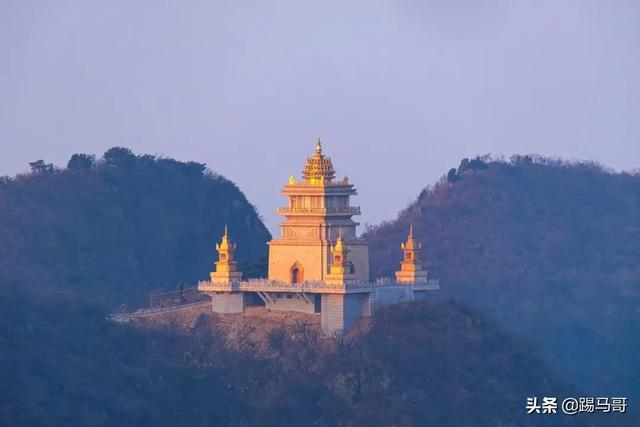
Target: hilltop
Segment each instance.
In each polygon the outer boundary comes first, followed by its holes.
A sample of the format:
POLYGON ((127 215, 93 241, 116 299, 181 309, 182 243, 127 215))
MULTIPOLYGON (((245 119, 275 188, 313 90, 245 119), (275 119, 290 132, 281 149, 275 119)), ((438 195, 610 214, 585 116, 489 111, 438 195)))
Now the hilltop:
POLYGON ((636 395, 640 381, 639 351, 640 299, 640 175, 614 173, 592 163, 574 163, 529 156, 517 156, 508 161, 484 159, 465 160, 437 184, 422 191, 417 200, 402 211, 396 220, 383 223, 364 235, 370 242, 372 274, 386 276, 397 268, 399 250, 389 243, 402 241, 411 223, 423 244, 422 261, 433 277, 438 277, 443 285, 441 294, 467 304, 493 319, 499 327, 516 334, 541 350, 542 354, 587 392, 598 394, 636 395))
POLYGON ((3 243, 0 247, 0 283, 17 282, 24 288, 41 292, 63 291, 115 305, 125 303, 135 306, 146 303, 146 297, 150 290, 175 289, 180 284, 193 285, 196 281, 207 277, 215 259, 215 244, 227 223, 240 244, 238 254, 247 274, 261 274, 264 269, 262 258, 266 256, 266 242, 271 238, 256 210, 233 182, 206 169, 204 164, 193 162, 184 163, 170 159, 146 155, 136 155, 126 148, 114 147, 98 159, 91 155, 77 154, 71 157, 66 168, 57 169, 41 160, 31 163, 31 173, 0 180, 0 233, 3 243))

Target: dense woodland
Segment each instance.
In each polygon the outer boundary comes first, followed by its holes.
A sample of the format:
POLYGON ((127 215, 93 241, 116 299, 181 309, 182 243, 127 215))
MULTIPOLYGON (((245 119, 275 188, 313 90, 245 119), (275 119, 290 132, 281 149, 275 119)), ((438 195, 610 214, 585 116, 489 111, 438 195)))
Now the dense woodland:
POLYGON ((206 279, 215 259, 215 242, 219 240, 227 223, 235 239, 239 240, 238 258, 256 265, 266 254, 266 242, 271 238, 255 209, 232 182, 207 170, 203 164, 193 162, 187 163, 147 155, 137 156, 127 149, 116 147, 109 150, 98 160, 88 155, 76 154, 69 160, 67 168, 59 170, 41 160, 31 163, 32 173, 2 180, 0 184, 0 235, 3 243, 0 247, 0 277, 21 283, 30 288, 66 290, 110 303, 140 304, 151 289, 174 289, 181 284, 192 285, 198 280, 206 279))
MULTIPOLYGON (((289 330, 274 331, 267 340, 273 352, 261 354, 248 345, 230 349, 212 326, 213 318, 203 316, 190 331, 115 325, 105 321, 105 314, 121 303, 139 305, 150 290, 169 289, 205 277, 213 261, 213 245, 227 222, 237 240, 245 268, 257 274, 264 270, 265 243, 270 237, 255 210, 233 183, 209 171, 203 165, 134 154, 124 148, 112 148, 101 159, 76 154, 61 171, 42 161, 33 162, 32 173, 0 180, 0 291, 0 425, 419 425, 549 425, 549 419, 523 414, 527 396, 606 395, 633 395, 638 383, 638 368, 640 193, 639 176, 609 173, 596 166, 518 157, 511 162, 477 159, 464 162, 437 185, 427 190, 395 220, 369 230, 373 273, 386 276, 396 269, 397 248, 388 247, 388 241, 402 241, 411 222, 424 244, 424 261, 431 274, 442 281, 441 301, 401 305, 376 315, 370 328, 345 340, 322 341, 315 334, 291 334, 289 330)), ((634 425, 632 415, 588 419, 598 424, 634 425)), ((585 425, 585 418, 556 415, 552 423, 585 425)))
MULTIPOLYGON (((525 416, 523 403, 529 395, 543 396, 550 389, 559 396, 575 395, 574 388, 558 379, 554 372, 526 344, 505 336, 475 313, 452 303, 420 303, 404 305, 378 314, 370 330, 349 341, 335 341, 330 349, 314 334, 292 340, 288 329, 272 331, 268 341, 272 354, 257 354, 249 344, 236 349, 226 348, 222 337, 207 323, 213 320, 203 317, 188 334, 173 328, 159 329, 107 324, 101 307, 59 297, 51 300, 29 297, 17 293, 0 300, 1 341, 5 350, 0 353, 0 425, 58 426, 78 425, 209 426, 213 425, 318 426, 349 425, 411 426, 418 425, 536 425, 545 420, 542 415, 525 416)), ((578 418, 555 417, 556 425, 580 425, 578 418)), ((600 421, 624 420, 622 415, 600 421)))
POLYGON ((464 160, 435 186, 424 190, 414 202, 400 213, 397 220, 379 225, 364 235, 370 241, 372 275, 391 275, 400 259, 397 248, 388 246, 390 241, 401 242, 411 223, 423 244, 422 260, 431 276, 441 278, 443 295, 469 305, 492 318, 500 327, 525 339, 539 350, 569 378, 590 394, 618 394, 640 397, 640 260, 640 175, 611 172, 594 163, 573 163, 528 156, 516 156, 508 161, 483 159, 464 160))

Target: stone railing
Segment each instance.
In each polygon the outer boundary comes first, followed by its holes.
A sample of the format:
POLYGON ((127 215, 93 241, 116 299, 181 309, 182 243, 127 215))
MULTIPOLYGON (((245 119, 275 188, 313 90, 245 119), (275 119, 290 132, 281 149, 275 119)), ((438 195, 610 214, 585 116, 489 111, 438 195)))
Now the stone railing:
POLYGON ((430 279, 424 284, 416 284, 411 286, 415 286, 414 287, 426 290, 439 290, 440 288, 439 279, 430 279))
POLYGON ((136 318, 140 318, 157 314, 184 310, 198 306, 210 305, 210 300, 205 301, 193 302, 191 303, 168 307, 152 308, 138 309, 133 312, 121 313, 113 313, 107 316, 107 320, 118 323, 125 323, 136 318))
POLYGON ((313 214, 324 215, 360 215, 361 213, 360 207, 349 206, 345 207, 283 207, 277 208, 277 214, 280 215, 313 214))
POLYGON ((171 307, 203 301, 204 296, 200 293, 196 287, 189 287, 181 290, 160 292, 153 292, 149 294, 150 308, 171 307))
MULTIPOLYGON (((264 279, 248 279, 250 280, 228 283, 224 283, 205 281, 200 281, 197 288, 201 291, 218 291, 225 292, 248 291, 283 292, 309 292, 322 293, 323 291, 334 292, 343 292, 351 290, 355 291, 387 286, 396 286, 401 285, 392 280, 379 280, 375 282, 360 282, 350 283, 342 285, 338 284, 328 284, 323 281, 306 281, 302 283, 290 283, 264 279)), ((431 278, 427 283, 417 284, 411 286, 422 289, 429 290, 435 290, 440 288, 439 281, 431 278)))

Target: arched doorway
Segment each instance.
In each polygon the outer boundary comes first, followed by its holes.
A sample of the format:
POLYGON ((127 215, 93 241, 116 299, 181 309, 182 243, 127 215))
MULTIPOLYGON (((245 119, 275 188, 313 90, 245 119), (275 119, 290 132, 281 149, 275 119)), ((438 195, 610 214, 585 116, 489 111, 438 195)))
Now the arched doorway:
POLYGON ((291 268, 291 283, 298 284, 303 282, 304 280, 304 272, 302 267, 297 261, 291 268))

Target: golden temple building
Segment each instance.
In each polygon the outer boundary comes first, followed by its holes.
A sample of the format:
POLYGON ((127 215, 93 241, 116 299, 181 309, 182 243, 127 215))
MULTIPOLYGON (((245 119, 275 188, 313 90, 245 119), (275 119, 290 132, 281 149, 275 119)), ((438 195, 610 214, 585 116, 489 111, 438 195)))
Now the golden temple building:
POLYGON ((332 159, 324 155, 321 142, 318 138, 314 154, 307 159, 302 172, 302 179, 298 182, 292 175, 281 191, 288 200, 288 206, 276 209, 284 219, 280 226, 282 236, 269 242, 268 278, 243 280, 234 258, 236 245, 232 242, 226 227, 220 243, 216 245, 218 259, 208 281, 199 282, 198 289, 211 297, 212 310, 217 313, 242 313, 247 306, 257 305, 272 310, 302 312, 319 316, 322 329, 326 334, 341 334, 347 331, 362 317, 370 316, 381 306, 426 298, 427 292, 439 289, 439 281, 427 278, 427 272, 423 271, 418 255, 422 245, 414 238, 412 225, 406 241, 400 245, 403 257, 394 279, 382 278, 370 281, 368 244, 356 234, 357 223, 351 217, 360 214, 360 207, 350 205, 350 197, 358 194, 346 176, 337 181, 332 159))
POLYGON ((350 257, 354 267, 354 279, 364 282, 369 282, 368 244, 356 236, 357 223, 352 220, 352 216, 360 214, 360 207, 350 206, 350 196, 358 194, 346 177, 340 180, 335 180, 335 172, 331 158, 323 155, 321 141, 317 140, 315 154, 308 158, 304 167, 302 180, 289 179, 289 183, 283 187, 282 194, 288 198, 288 206, 277 209, 277 213, 286 219, 280 224, 281 237, 269 242, 269 279, 284 282, 301 283, 305 281, 323 281, 327 276, 332 259, 331 246, 341 231, 343 240, 350 246, 350 257))

